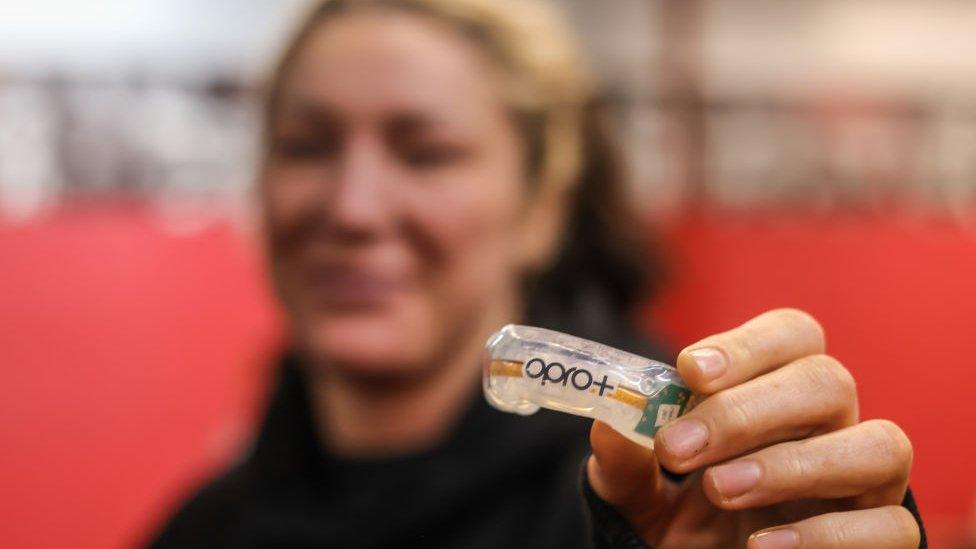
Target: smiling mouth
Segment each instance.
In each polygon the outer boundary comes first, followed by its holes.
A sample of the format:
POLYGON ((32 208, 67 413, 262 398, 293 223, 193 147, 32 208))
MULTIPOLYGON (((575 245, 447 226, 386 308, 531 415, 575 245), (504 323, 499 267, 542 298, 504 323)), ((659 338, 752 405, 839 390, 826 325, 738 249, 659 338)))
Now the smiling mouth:
POLYGON ((386 305, 407 287, 400 278, 364 269, 328 267, 323 267, 309 270, 304 278, 306 288, 309 292, 313 301, 317 306, 325 308, 356 309, 380 307, 386 305))

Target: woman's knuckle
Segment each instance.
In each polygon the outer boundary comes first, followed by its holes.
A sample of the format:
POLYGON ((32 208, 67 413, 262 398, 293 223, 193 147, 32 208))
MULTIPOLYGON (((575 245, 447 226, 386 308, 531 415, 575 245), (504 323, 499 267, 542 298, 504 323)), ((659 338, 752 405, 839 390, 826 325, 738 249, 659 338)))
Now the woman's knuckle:
POLYGON ((827 546, 834 547, 840 547, 849 546, 857 542, 860 528, 856 525, 845 521, 840 524, 826 536, 829 542, 827 546))
MULTIPOLYGON (((795 479, 806 479, 810 481, 814 480, 815 475, 814 464, 809 458, 805 450, 806 446, 801 444, 787 446, 780 455, 778 461, 778 468, 783 471, 788 478, 795 479)), ((789 484, 795 484, 794 481, 789 484)))
POLYGON ((805 369, 815 385, 817 390, 837 401, 845 402, 856 395, 856 382, 851 372, 835 358, 824 354, 808 356, 805 362, 805 369))
POLYGON ((777 321, 790 327, 791 329, 800 334, 810 334, 817 343, 820 348, 824 348, 825 338, 825 330, 819 321, 809 313, 803 310, 796 308, 780 308, 771 312, 777 316, 777 321))
POLYGON ((762 333, 757 329, 746 325, 738 328, 727 333, 722 345, 725 351, 734 364, 741 366, 753 363, 757 357, 757 349, 756 342, 762 340, 762 333))
POLYGON ((757 420, 753 407, 755 401, 747 398, 738 391, 734 390, 727 390, 716 394, 711 397, 715 412, 715 416, 722 418, 723 430, 728 437, 734 437, 748 430, 751 425, 757 420))
POLYGON ((816 546, 835 547, 841 547, 848 546, 859 538, 858 525, 850 520, 844 513, 830 513, 821 517, 821 519, 813 521, 816 526, 813 530, 815 534, 813 537, 817 540, 816 546))
POLYGON ((872 431, 872 437, 879 451, 883 457, 887 457, 900 473, 907 473, 913 460, 913 448, 910 440, 902 429, 892 421, 884 419, 880 419, 864 422, 872 431))
POLYGON ((889 506, 850 513, 846 512, 829 513, 798 523, 806 527, 801 537, 807 538, 804 546, 831 547, 863 546, 870 543, 887 548, 917 548, 920 540, 920 532, 914 517, 902 506, 889 506))
POLYGON ((918 547, 920 539, 920 531, 915 517, 905 508, 901 506, 894 505, 879 509, 887 515, 886 521, 888 528, 897 533, 897 537, 900 543, 897 547, 909 547, 913 548, 918 547))

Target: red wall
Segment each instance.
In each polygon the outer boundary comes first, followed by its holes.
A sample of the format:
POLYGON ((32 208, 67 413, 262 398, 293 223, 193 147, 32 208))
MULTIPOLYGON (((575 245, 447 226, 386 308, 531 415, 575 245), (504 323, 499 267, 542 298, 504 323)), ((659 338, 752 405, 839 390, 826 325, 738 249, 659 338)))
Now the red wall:
POLYGON ((68 211, 34 226, 0 228, 0 418, 0 518, 0 547, 101 548, 132 545, 190 482, 227 457, 251 425, 257 389, 274 335, 274 320, 257 267, 257 258, 225 227, 186 237, 163 232, 151 216, 135 209, 68 211))
POLYGON ((668 293, 647 315, 677 345, 685 345, 709 333, 724 330, 766 309, 785 306, 799 307, 815 315, 826 328, 829 353, 843 361, 858 381, 862 418, 890 418, 903 427, 914 442, 915 456, 912 485, 936 541, 949 537, 976 500, 976 263, 976 224, 969 231, 947 222, 892 216, 868 218, 776 216, 688 218, 667 230, 678 272, 668 293))
MULTIPOLYGON (((0 544, 4 547, 120 547, 141 540, 193 481, 232 455, 252 427, 270 355, 276 347, 278 319, 266 294, 257 255, 227 226, 188 235, 163 232, 153 216, 137 208, 75 209, 27 226, 0 226, 0 373, 0 465, 0 544)), ((916 462, 913 483, 934 535, 945 540, 976 497, 976 479, 973 474, 976 374, 970 370, 976 353, 976 235, 947 224, 889 217, 871 220, 762 218, 694 218, 673 224, 667 232, 677 270, 672 288, 646 316, 679 346, 735 324, 766 308, 788 305, 805 308, 820 318, 828 330, 830 352, 850 366, 859 381, 864 417, 889 417, 902 424, 916 444, 916 462)))

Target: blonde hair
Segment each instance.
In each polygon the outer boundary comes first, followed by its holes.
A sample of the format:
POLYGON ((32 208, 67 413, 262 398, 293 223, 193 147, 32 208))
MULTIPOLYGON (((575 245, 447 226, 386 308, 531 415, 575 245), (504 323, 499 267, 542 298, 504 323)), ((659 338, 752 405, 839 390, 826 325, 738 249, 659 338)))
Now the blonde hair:
POLYGON ((530 172, 534 180, 556 191, 567 191, 579 178, 583 153, 583 110, 593 94, 592 82, 585 68, 583 56, 572 33, 559 12, 550 5, 536 0, 325 0, 316 4, 303 22, 272 76, 267 96, 267 126, 278 101, 283 81, 297 54, 319 24, 343 13, 364 8, 398 9, 431 16, 474 40, 498 67, 504 100, 517 116, 529 147, 530 172))

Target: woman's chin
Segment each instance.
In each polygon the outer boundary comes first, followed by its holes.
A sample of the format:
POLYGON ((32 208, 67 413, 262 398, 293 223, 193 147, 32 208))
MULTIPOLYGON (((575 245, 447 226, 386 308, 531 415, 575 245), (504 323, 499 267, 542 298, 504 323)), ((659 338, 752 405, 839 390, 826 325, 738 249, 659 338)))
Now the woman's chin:
POLYGON ((413 378, 423 377, 431 366, 432 358, 423 350, 431 348, 428 333, 418 333, 396 323, 372 319, 347 319, 340 321, 332 319, 320 323, 305 334, 305 348, 319 368, 326 368, 329 372, 347 377, 367 379, 371 382, 403 382, 413 378))

